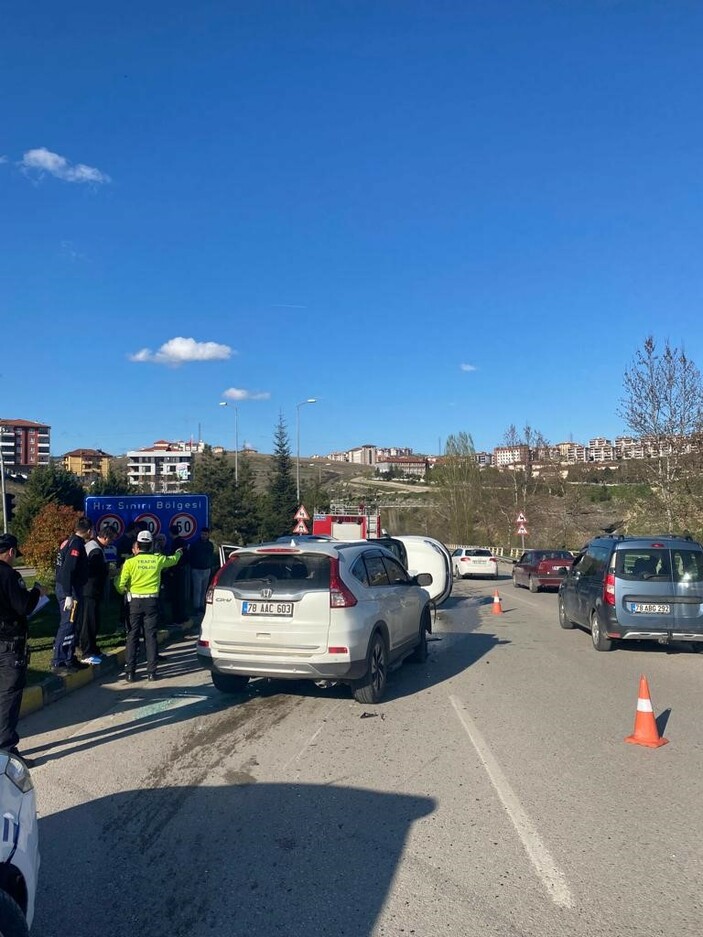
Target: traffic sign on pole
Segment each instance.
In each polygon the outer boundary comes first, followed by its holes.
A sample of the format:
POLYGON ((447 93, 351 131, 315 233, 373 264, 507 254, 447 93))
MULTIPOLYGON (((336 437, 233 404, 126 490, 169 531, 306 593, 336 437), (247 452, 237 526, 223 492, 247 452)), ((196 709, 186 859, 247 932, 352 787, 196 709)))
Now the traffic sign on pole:
POLYGON ((300 506, 294 516, 294 519, 298 521, 306 521, 310 519, 310 517, 303 504, 300 506))
POLYGON ((516 523, 519 524, 523 524, 527 522, 527 518, 525 514, 521 511, 516 518, 516 523))
POLYGON ((517 534, 523 536, 527 535, 529 533, 524 525, 525 524, 520 524, 517 529, 517 534))
POLYGON ((301 519, 293 529, 293 534, 308 534, 308 528, 306 524, 301 519))

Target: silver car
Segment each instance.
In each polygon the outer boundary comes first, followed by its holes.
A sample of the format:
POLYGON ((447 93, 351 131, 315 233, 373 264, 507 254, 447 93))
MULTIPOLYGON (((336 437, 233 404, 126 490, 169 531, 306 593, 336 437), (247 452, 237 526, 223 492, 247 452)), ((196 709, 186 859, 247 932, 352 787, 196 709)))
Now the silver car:
POLYGON ((211 671, 214 685, 223 692, 240 692, 252 677, 341 682, 349 684, 356 700, 365 704, 379 703, 385 693, 388 671, 409 657, 423 662, 427 655, 427 635, 431 630, 430 599, 424 588, 433 581, 429 573, 410 575, 390 551, 369 542, 309 542, 274 543, 236 549, 214 578, 206 596, 206 603, 197 650, 201 663, 211 671))

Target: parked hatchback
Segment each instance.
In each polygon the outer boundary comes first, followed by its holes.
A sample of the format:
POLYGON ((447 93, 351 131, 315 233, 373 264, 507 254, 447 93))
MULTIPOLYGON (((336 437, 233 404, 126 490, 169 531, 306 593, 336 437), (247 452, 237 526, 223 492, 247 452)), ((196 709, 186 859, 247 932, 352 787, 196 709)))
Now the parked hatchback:
POLYGON ((531 550, 523 553, 513 568, 512 577, 514 587, 523 586, 535 593, 544 588, 558 588, 574 560, 573 554, 565 550, 531 550))
POLYGON ((431 630, 430 600, 423 586, 431 585, 432 576, 426 573, 411 576, 387 549, 367 542, 310 542, 295 544, 265 544, 236 550, 215 576, 208 592, 197 650, 201 663, 211 671, 214 685, 223 692, 241 692, 251 677, 343 682, 350 686, 356 700, 366 704, 379 702, 385 693, 388 671, 408 657, 424 662, 427 655, 427 635, 431 630))
POLYGON ((672 641, 703 642, 703 547, 692 539, 669 536, 648 538, 608 536, 592 539, 575 559, 572 567, 560 586, 558 603, 560 626, 567 629, 580 625, 590 630, 594 647, 600 651, 609 651, 618 640, 653 640, 666 644, 672 641))
POLYGON ((498 579, 498 561, 489 549, 477 547, 461 547, 456 549, 451 553, 452 559, 453 573, 456 578, 466 578, 472 576, 488 577, 498 579))

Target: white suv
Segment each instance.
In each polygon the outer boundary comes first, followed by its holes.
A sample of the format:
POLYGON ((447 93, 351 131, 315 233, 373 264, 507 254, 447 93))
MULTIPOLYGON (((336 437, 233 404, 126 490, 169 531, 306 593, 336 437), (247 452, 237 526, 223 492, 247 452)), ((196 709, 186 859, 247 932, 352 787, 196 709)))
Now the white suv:
POLYGON ((23 759, 5 750, 0 750, 0 821, 2 825, 0 832, 0 935, 20 937, 29 933, 33 918, 39 865, 38 830, 35 793, 29 771, 23 759))
POLYGON ((388 550, 368 542, 343 543, 311 542, 284 545, 279 542, 242 548, 233 553, 216 575, 206 595, 206 605, 197 650, 201 663, 211 671, 214 685, 223 692, 240 692, 251 677, 340 681, 350 685, 356 700, 365 704, 379 703, 385 691, 388 671, 408 657, 424 662, 427 655, 427 634, 431 630, 430 599, 423 586, 431 585, 432 577, 427 573, 411 576, 388 550))

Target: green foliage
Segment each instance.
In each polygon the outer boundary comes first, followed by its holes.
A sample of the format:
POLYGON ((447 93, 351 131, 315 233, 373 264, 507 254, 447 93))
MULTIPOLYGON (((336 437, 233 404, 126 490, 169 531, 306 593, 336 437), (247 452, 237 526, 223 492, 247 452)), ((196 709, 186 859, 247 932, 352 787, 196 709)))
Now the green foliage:
POLYGON ((297 509, 296 488, 288 434, 285 419, 280 415, 274 436, 274 460, 262 506, 262 536, 266 539, 271 539, 291 531, 294 515, 297 509))
POLYGON ((36 568, 38 578, 45 586, 54 582, 56 558, 59 546, 74 531, 76 519, 82 514, 74 508, 49 501, 34 517, 30 531, 23 545, 23 559, 36 568))
POLYGON ((239 480, 237 485, 234 465, 230 463, 225 455, 215 456, 210 446, 206 446, 203 452, 194 465, 192 490, 208 495, 210 500, 210 523, 214 539, 220 542, 235 544, 249 543, 257 539, 260 526, 260 499, 255 490, 254 475, 246 454, 240 454, 238 470, 239 480))
POLYGON ((50 503, 71 507, 76 511, 82 512, 84 508, 85 491, 76 475, 51 462, 48 466, 34 469, 25 485, 22 497, 15 514, 12 530, 22 544, 32 529, 33 521, 43 508, 50 503))
POLYGON ((130 485, 128 477, 126 473, 113 468, 112 464, 109 468, 107 476, 97 479, 90 484, 89 495, 124 495, 136 493, 136 490, 130 485))

